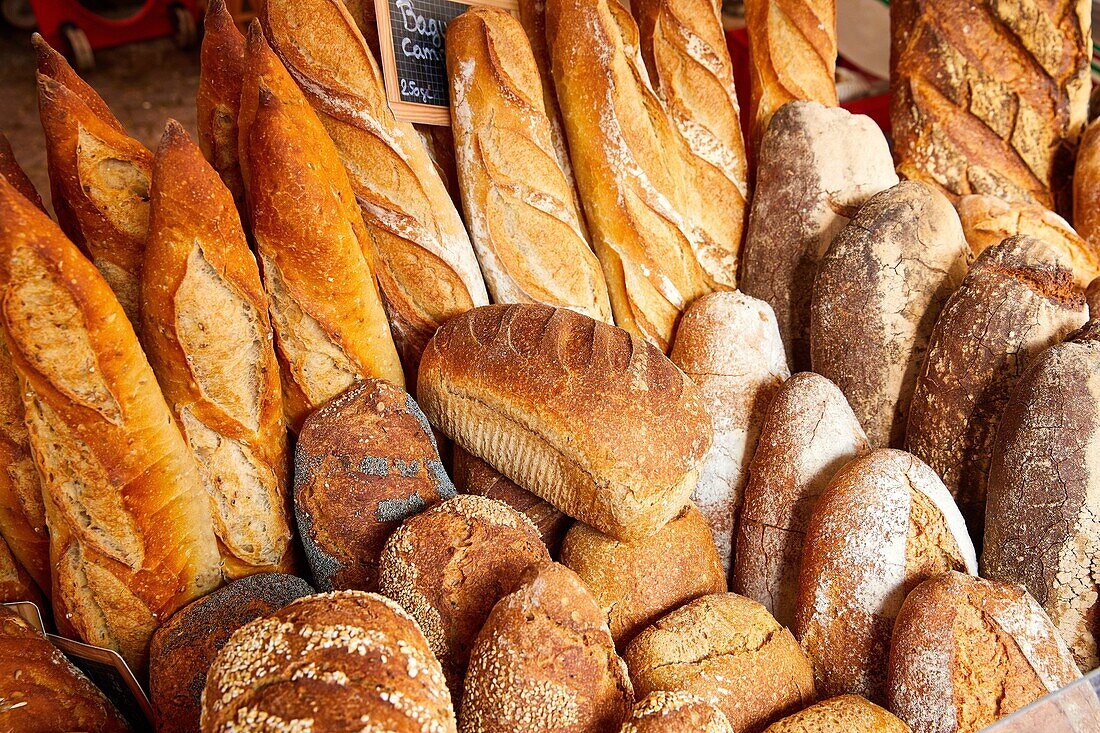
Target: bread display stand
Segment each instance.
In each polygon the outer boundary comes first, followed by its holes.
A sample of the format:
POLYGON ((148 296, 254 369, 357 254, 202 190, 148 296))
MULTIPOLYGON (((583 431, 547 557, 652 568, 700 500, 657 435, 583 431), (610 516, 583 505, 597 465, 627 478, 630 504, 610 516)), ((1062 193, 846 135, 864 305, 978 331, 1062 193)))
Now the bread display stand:
POLYGON ((984 729, 982 733, 1093 733, 1100 730, 1100 667, 1073 683, 1018 710, 984 729))

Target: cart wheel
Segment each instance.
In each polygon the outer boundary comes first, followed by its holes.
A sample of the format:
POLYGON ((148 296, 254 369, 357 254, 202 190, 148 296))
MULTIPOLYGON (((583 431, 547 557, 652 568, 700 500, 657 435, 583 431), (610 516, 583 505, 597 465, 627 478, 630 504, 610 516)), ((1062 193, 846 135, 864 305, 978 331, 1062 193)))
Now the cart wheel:
POLYGON ((37 20, 28 0, 3 0, 0 4, 0 13, 7 22, 18 30, 27 31, 33 30, 37 24, 37 20))
POLYGON ((68 23, 60 29, 61 34, 69 46, 76 69, 80 71, 88 71, 94 68, 95 60, 92 47, 85 33, 79 28, 68 23))
POLYGON ((196 45, 198 38, 197 26, 193 15, 184 7, 180 5, 171 5, 170 10, 171 19, 175 29, 174 42, 181 49, 187 50, 192 48, 196 45))

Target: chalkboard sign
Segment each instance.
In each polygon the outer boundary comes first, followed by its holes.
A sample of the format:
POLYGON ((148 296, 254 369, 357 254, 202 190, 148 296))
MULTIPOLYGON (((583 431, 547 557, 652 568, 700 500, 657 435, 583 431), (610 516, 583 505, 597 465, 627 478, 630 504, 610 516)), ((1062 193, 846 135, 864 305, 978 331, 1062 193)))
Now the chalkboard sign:
POLYGON ((444 40, 447 24, 472 5, 491 5, 516 13, 519 0, 471 0, 467 2, 448 0, 375 0, 375 6, 383 73, 387 97, 396 118, 411 122, 442 125, 450 125, 449 91, 444 40))

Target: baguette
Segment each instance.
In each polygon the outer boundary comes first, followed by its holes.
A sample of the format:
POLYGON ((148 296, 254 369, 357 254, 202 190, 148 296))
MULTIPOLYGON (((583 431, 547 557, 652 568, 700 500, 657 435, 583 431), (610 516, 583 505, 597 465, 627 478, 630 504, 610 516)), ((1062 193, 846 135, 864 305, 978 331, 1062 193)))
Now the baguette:
POLYGON ((31 602, 44 609, 46 602, 41 587, 28 573, 24 567, 15 557, 7 541, 0 535, 0 604, 16 602, 31 602))
POLYGON ((139 676, 144 672, 149 640, 158 623, 178 608, 222 582, 218 549, 197 464, 176 425, 131 326, 104 278, 76 249, 46 215, 0 179, 0 290, 5 306, 0 316, 5 340, 21 382, 31 449, 41 476, 50 538, 54 615, 60 633, 120 652, 139 676))
POLYGON ((245 193, 239 158, 239 118, 242 79, 244 74, 245 40, 226 7, 225 0, 211 0, 205 14, 199 81, 196 103, 198 136, 200 146, 204 155, 218 173, 245 220, 245 193))
POLYGON ((587 241, 571 185, 554 157, 549 123, 543 104, 538 71, 519 22, 500 8, 474 7, 448 24, 446 48, 459 179, 466 217, 489 290, 496 303, 536 302, 571 309, 610 324, 611 310, 600 264, 587 241))
POLYGON ((142 277, 142 325, 148 357, 172 412, 198 462, 227 576, 234 578, 256 572, 286 570, 292 567, 291 535, 288 519, 287 440, 278 365, 271 340, 271 326, 255 260, 248 247, 231 195, 179 123, 170 120, 155 155, 151 195, 151 222, 142 277))
POLYGON ((0 132, 0 176, 4 177, 17 191, 38 207, 44 209, 44 205, 38 192, 25 172, 16 161, 9 140, 0 132))
POLYGON ((1081 140, 1075 164, 1073 184, 1073 220, 1076 231, 1090 244, 1094 253, 1100 251, 1100 125, 1094 120, 1085 130, 1081 140))
POLYGON ((276 349, 280 363, 287 422, 296 433, 305 415, 363 377, 379 377, 403 387, 403 376, 366 249, 367 235, 345 171, 320 121, 264 39, 257 21, 249 29, 240 118, 241 162, 262 278, 269 299, 276 349))
POLYGON ((424 146, 437 174, 443 182, 454 206, 461 212, 462 203, 458 180, 457 164, 455 154, 455 143, 452 128, 438 125, 414 124, 414 129, 424 146))
POLYGON ((369 235, 362 242, 368 259, 372 259, 409 384, 415 385, 416 368, 425 344, 440 324, 473 307, 490 302, 468 235, 446 189, 411 124, 395 121, 386 100, 381 73, 353 20, 339 0, 267 0, 261 13, 262 26, 273 48, 302 89, 332 139, 348 174, 369 235))

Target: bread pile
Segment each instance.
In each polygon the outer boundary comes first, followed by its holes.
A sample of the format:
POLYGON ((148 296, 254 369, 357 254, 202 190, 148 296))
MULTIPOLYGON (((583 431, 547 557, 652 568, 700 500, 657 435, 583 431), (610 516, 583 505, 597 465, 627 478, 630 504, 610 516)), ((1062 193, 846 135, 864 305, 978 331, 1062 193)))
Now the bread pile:
MULTIPOLYGON (((56 225, 4 144, 0 158, 0 598, 50 606, 60 634, 119 651, 150 691, 159 730, 177 732, 731 733, 847 731, 965 733, 979 729, 1096 668, 1100 586, 1100 270, 1100 133, 1086 125, 1088 12, 1083 4, 982 6, 968 32, 957 0, 907 0, 894 4, 894 150, 871 120, 836 107, 834 2, 746 1, 754 84, 747 146, 716 2, 688 0, 521 0, 519 15, 473 6, 446 30, 454 143, 393 118, 372 47, 341 0, 269 0, 243 36, 218 0, 207 11, 196 142, 174 121, 154 152, 129 136, 101 99, 40 39, 38 81, 56 225)), ((50 714, 72 729, 127 730, 131 726, 77 670, 10 612, 0 624, 0 729, 51 730, 50 714)))

